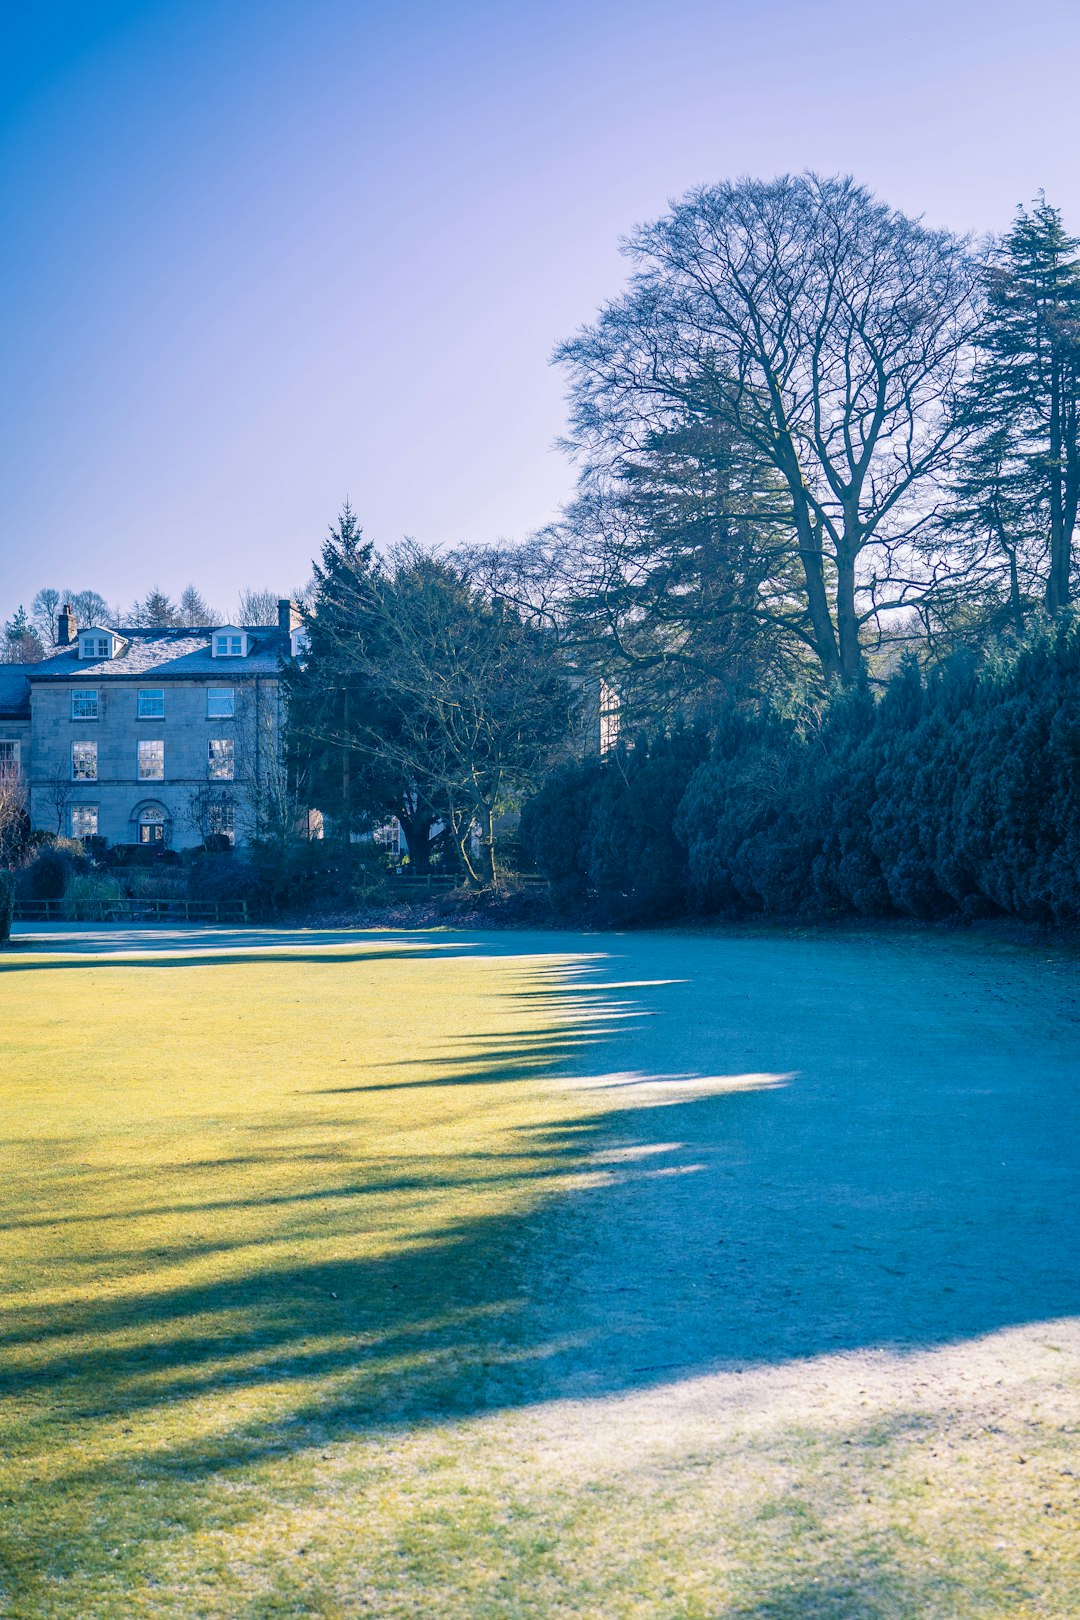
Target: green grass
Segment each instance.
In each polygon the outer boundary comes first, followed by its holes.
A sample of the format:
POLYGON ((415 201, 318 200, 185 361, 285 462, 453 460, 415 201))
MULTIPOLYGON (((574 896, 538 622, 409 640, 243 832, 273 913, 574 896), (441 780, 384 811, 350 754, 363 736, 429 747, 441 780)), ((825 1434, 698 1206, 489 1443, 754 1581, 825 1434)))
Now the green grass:
POLYGON ((554 1262, 579 1192, 650 1172, 612 1167, 614 1103, 606 1093, 558 1083, 571 1058, 601 1050, 620 1008, 581 995, 580 971, 595 943, 483 956, 438 935, 362 942, 149 957, 7 954, 0 972, 2 1159, 0 1615, 13 1617, 268 1616, 727 1616, 758 1620, 1077 1614, 1075 1335, 1067 1324, 1017 1326, 969 1344, 855 1361, 840 1355, 687 1376, 588 1379, 591 1325, 554 1262))

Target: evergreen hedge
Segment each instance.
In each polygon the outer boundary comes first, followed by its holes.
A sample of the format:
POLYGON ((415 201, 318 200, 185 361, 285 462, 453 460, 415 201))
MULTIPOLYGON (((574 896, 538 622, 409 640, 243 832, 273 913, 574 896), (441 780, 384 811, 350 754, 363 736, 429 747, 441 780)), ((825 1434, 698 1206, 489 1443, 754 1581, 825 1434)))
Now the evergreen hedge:
POLYGON ((1080 619, 1066 616, 1014 648, 994 648, 980 661, 963 658, 923 676, 913 659, 903 664, 878 700, 866 689, 839 694, 816 720, 799 724, 770 710, 729 714, 719 726, 707 751, 699 733, 680 732, 607 761, 572 767, 547 783, 523 815, 523 843, 551 883, 558 909, 589 913, 602 923, 640 922, 694 910, 729 914, 909 916, 926 919, 1004 915, 1060 925, 1080 924, 1080 619))

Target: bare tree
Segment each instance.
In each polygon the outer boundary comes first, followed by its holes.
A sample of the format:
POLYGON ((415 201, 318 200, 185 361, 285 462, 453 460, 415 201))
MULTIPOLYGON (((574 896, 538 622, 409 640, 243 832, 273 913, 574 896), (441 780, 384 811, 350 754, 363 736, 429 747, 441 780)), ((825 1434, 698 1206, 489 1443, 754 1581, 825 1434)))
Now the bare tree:
POLYGON ((260 626, 277 624, 278 594, 268 589, 249 589, 240 592, 237 607, 237 623, 241 625, 260 626))
POLYGON ((6 765, 0 767, 0 864, 8 862, 21 846, 29 827, 28 812, 28 794, 25 778, 17 767, 6 765))
POLYGON ((347 736, 338 728, 322 740, 378 759, 414 785, 418 797, 442 810, 464 870, 477 887, 496 883, 495 822, 537 777, 568 729, 571 695, 554 637, 502 600, 483 592, 452 562, 407 542, 392 552, 386 567, 373 574, 362 628, 343 621, 330 627, 335 672, 355 672, 374 699, 366 712, 354 716, 347 736))
POLYGON ((207 848, 213 848, 215 839, 231 846, 235 834, 238 804, 238 796, 232 785, 208 782, 190 790, 181 818, 207 848))
POLYGON ((960 430, 951 404, 969 363, 971 341, 980 319, 977 270, 964 240, 927 228, 882 204, 850 180, 803 176, 766 183, 743 179, 693 191, 659 222, 638 231, 626 247, 636 267, 627 293, 603 309, 597 322, 558 351, 572 379, 573 445, 595 479, 646 453, 651 440, 689 422, 722 428, 742 439, 776 476, 783 497, 775 510, 747 507, 748 521, 789 526, 798 560, 800 599, 796 608, 765 603, 753 610, 773 615, 812 650, 827 678, 851 682, 862 672, 864 630, 919 599, 943 564, 935 552, 942 506, 939 484, 960 430))
POLYGON ((43 588, 36 593, 31 604, 31 619, 33 627, 47 652, 54 650, 57 643, 57 617, 61 600, 60 592, 52 588, 43 588))
POLYGON ((63 834, 65 814, 75 795, 75 785, 66 771, 59 769, 42 779, 35 791, 40 796, 55 818, 55 830, 57 838, 63 834))

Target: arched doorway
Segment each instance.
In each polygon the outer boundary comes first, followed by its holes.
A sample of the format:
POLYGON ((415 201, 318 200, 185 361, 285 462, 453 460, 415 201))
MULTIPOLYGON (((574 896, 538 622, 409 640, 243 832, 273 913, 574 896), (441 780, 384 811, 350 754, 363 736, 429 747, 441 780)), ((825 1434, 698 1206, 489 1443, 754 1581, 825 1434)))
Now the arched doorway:
POLYGON ((171 832, 171 819, 162 806, 153 804, 141 806, 137 815, 137 841, 141 846, 164 847, 169 844, 171 832))

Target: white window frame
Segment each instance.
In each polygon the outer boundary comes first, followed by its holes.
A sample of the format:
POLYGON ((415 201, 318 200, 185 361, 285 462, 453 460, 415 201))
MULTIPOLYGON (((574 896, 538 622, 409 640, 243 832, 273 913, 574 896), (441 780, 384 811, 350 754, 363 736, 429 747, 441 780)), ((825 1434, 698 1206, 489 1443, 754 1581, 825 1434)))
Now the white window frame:
POLYGON ((71 837, 79 839, 97 836, 99 823, 99 806, 95 805, 72 805, 71 810, 71 837), (92 818, 93 826, 88 828, 80 828, 78 824, 84 818, 92 818))
POLYGON ((98 720, 100 711, 100 701, 98 689, 89 689, 81 690, 73 687, 70 694, 70 717, 73 722, 90 722, 98 720), (76 713, 76 706, 79 701, 88 704, 92 703, 92 713, 76 713))
POLYGON ((213 657, 241 657, 245 656, 246 634, 242 632, 237 633, 229 632, 221 633, 215 632, 213 638, 214 645, 213 650, 213 657))
POLYGON ((79 648, 79 655, 81 659, 108 659, 111 655, 111 638, 95 635, 84 635, 80 637, 79 648))
POLYGON ((233 737, 208 739, 208 781, 233 781, 235 777, 235 745, 233 737), (216 757, 216 751, 221 751, 216 757))
POLYGON ((235 687, 208 687, 206 713, 208 719, 234 718, 235 712, 235 687), (216 696, 227 702, 227 707, 218 708, 213 706, 212 699, 216 696))
POLYGON ((150 718, 160 719, 165 717, 165 694, 164 689, 139 689, 137 695, 137 718, 143 719, 150 718))
POLYGON ((21 744, 19 739, 11 738, 0 738, 0 778, 10 775, 16 777, 21 774, 21 744))
POLYGON ((82 782, 96 782, 98 778, 98 746, 96 740, 72 742, 71 747, 71 780, 82 782), (87 760, 92 760, 92 770, 86 771, 77 770, 76 759, 79 752, 84 752, 87 760))
POLYGON ((165 777, 164 753, 165 749, 164 739, 139 739, 137 746, 137 778, 140 782, 155 781, 163 781, 165 777), (159 763, 161 769, 150 771, 144 768, 144 749, 160 749, 159 763))
POLYGON ((232 804, 222 803, 211 803, 207 808, 207 831, 212 836, 225 836, 231 845, 235 845, 235 808, 232 804))

